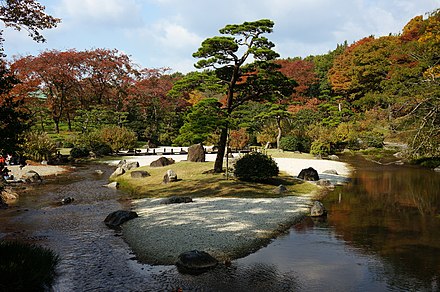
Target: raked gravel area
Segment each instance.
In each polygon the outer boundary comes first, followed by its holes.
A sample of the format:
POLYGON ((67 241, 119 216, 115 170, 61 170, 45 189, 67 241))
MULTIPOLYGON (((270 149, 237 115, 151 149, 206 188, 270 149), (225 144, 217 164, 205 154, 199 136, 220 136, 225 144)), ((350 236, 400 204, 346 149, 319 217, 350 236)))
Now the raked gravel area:
POLYGON ((247 255, 270 241, 273 237, 286 230, 294 223, 299 221, 309 211, 310 199, 306 196, 291 196, 280 198, 243 199, 239 198, 196 198, 192 203, 172 204, 160 204, 161 199, 143 199, 133 202, 133 209, 138 213, 139 217, 123 224, 123 233, 126 240, 141 261, 150 264, 174 264, 180 253, 192 250, 206 251, 216 258, 221 261, 232 260, 247 255))
MULTIPOLYGON (((291 196, 280 198, 264 198, 252 199, 230 198, 195 198, 194 202, 181 204, 160 204, 161 199, 143 199, 133 201, 132 209, 138 213, 139 217, 124 224, 122 233, 140 261, 151 264, 174 264, 180 253, 192 250, 204 250, 221 261, 233 260, 244 256, 254 251, 269 242, 271 238, 286 230, 293 224, 308 214, 312 199, 310 195, 305 196, 291 196)), ((304 168, 312 167, 316 169, 321 177, 331 180, 335 184, 344 182, 350 174, 351 170, 350 166, 343 162, 318 159, 307 159, 275 158, 280 170, 295 176, 304 168), (340 175, 329 175, 322 173, 327 170, 334 170, 340 175)), ((137 160, 141 165, 147 165, 158 157, 131 157, 126 160, 137 160)), ((186 158, 186 156, 176 156, 168 156, 178 161, 186 158)), ((207 160, 213 160, 215 155, 207 155, 207 160)))

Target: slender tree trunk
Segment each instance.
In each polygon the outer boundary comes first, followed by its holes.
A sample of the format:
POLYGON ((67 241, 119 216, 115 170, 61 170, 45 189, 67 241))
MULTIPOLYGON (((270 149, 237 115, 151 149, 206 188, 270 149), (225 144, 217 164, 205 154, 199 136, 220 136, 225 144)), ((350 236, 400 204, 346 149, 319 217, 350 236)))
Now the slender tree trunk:
POLYGON ((223 162, 225 154, 226 147, 227 141, 227 136, 228 130, 226 126, 225 128, 223 128, 221 132, 220 137, 218 148, 218 152, 216 158, 214 166, 214 171, 215 173, 219 173, 223 172, 223 162))
POLYGON ((55 130, 58 135, 59 133, 59 124, 60 120, 59 118, 55 118, 54 116, 53 120, 55 124, 55 130))
POLYGON ((276 140, 277 144, 277 148, 279 151, 280 147, 280 141, 282 134, 281 122, 281 118, 282 117, 278 116, 277 115, 276 120, 278 130, 278 134, 276 140))
POLYGON ((68 125, 68 129, 71 133, 72 129, 72 126, 71 119, 69 114, 67 114, 68 125))

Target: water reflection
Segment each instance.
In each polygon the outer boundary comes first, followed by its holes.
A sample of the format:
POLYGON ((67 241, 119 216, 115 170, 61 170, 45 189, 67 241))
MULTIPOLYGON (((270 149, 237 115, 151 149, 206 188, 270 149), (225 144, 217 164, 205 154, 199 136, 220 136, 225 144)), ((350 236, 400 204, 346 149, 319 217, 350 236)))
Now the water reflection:
POLYGON ((55 286, 55 291, 179 291, 273 291, 438 291, 440 279, 440 203, 439 192, 440 175, 428 170, 415 168, 372 165, 361 161, 355 161, 356 171, 350 184, 336 189, 325 198, 324 203, 329 212, 327 220, 306 220, 264 248, 244 258, 232 262, 230 266, 220 265, 213 270, 199 276, 181 275, 174 266, 150 266, 137 263, 123 239, 105 226, 102 221, 109 212, 122 208, 119 200, 122 194, 102 187, 112 170, 104 165, 84 167, 64 180, 46 186, 39 191, 22 197, 17 206, 3 213, 0 219, 0 237, 26 238, 31 241, 41 243, 54 249, 61 255, 60 273, 55 286), (51 204, 66 196, 76 197, 74 204, 58 207, 51 204), (96 177, 94 172, 97 167, 104 171, 104 176, 96 177))
POLYGON ((357 168, 352 181, 348 186, 336 190, 328 195, 324 202, 329 209, 328 224, 340 238, 363 253, 378 256, 382 262, 382 268, 372 270, 380 278, 384 279, 390 289, 421 290, 434 291, 439 289, 440 277, 440 174, 423 168, 397 166, 379 166, 364 162, 356 161, 357 168))

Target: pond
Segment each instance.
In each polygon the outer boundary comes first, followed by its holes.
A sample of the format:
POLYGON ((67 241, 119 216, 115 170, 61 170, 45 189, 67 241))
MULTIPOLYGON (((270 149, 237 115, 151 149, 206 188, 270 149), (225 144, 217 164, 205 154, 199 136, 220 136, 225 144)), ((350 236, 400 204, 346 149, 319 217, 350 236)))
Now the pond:
POLYGON ((255 253, 234 261, 228 266, 221 265, 213 270, 198 276, 181 275, 174 266, 152 266, 138 263, 119 233, 109 229, 101 222, 107 214, 117 209, 126 208, 128 203, 119 192, 102 187, 114 168, 104 165, 88 165, 80 167, 71 175, 54 179, 22 197, 17 205, 0 213, 0 238, 23 239, 50 247, 60 254, 62 259, 58 268, 59 272, 54 291, 176 291, 180 289, 185 291, 435 291, 440 289, 440 174, 427 169, 403 166, 383 166, 367 162, 361 159, 353 159, 349 162, 356 168, 350 183, 329 193, 323 201, 330 214, 325 220, 306 220, 255 253), (62 206, 54 203, 67 196, 75 197, 74 203, 62 206), (105 172, 102 176, 96 174, 96 168, 105 172))

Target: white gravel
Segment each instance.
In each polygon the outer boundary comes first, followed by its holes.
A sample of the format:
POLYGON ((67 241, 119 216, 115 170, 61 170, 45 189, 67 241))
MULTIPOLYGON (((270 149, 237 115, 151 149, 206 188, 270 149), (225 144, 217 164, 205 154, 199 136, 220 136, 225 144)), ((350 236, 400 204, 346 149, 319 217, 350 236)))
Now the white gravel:
MULTIPOLYGON (((126 240, 141 261, 152 264, 174 264, 180 253, 196 249, 206 251, 220 260, 230 260, 245 256, 267 243, 280 232, 284 231, 308 213, 313 199, 309 196, 290 196, 281 198, 248 199, 234 198, 195 198, 193 203, 179 204, 160 204, 161 199, 141 199, 133 202, 133 210, 137 212, 140 217, 123 224, 123 232, 126 240)), ((336 182, 342 182, 350 173, 351 169, 347 164, 336 161, 313 159, 301 159, 275 158, 280 169, 296 177, 303 168, 314 167, 321 176, 336 182), (339 175, 326 175, 321 173, 327 170, 336 170, 339 175)), ((140 165, 147 165, 158 157, 144 156, 128 159, 139 161, 140 165)), ((187 158, 183 156, 168 156, 178 161, 187 158)), ((208 156, 208 160, 215 159, 215 155, 208 156)))
POLYGON ((144 199, 135 201, 133 207, 140 217, 123 224, 123 231, 125 238, 140 260, 152 264, 174 264, 180 253, 196 249, 208 252, 219 260, 231 260, 247 255, 263 245, 280 232, 285 230, 300 219, 308 212, 310 199, 305 196, 291 196, 280 198, 246 199, 234 198, 196 198, 192 203, 174 204, 160 204, 161 199, 144 199))

